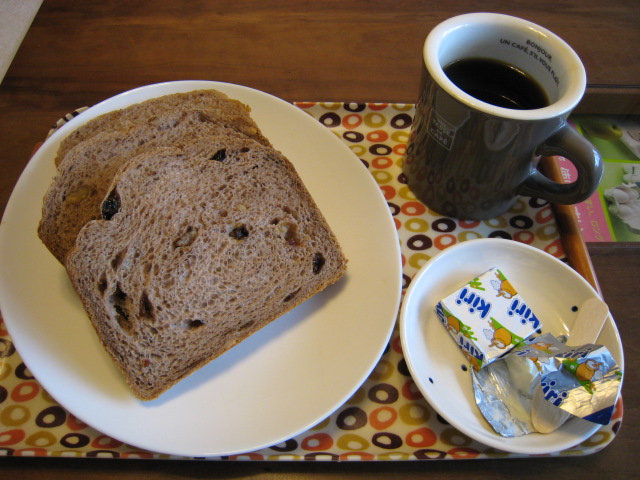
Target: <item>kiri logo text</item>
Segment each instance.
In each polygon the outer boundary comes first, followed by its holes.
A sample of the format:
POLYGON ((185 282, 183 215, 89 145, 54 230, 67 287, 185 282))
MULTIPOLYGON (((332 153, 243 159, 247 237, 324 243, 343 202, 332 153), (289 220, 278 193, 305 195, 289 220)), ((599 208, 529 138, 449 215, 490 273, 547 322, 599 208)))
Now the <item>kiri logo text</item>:
POLYGON ((459 291, 458 296, 455 301, 457 305, 462 305, 463 303, 467 305, 469 313, 479 315, 481 319, 486 319, 489 315, 492 305, 484 298, 469 289, 469 288, 465 287, 459 291))
POLYGON ((483 353, 476 347, 474 343, 462 336, 458 336, 458 343, 462 350, 470 357, 474 358, 480 361, 480 362, 484 362, 485 358, 483 353))
POLYGON ((514 316, 519 319, 519 322, 523 325, 529 324, 534 329, 540 328, 541 324, 539 320, 532 311, 525 303, 518 299, 513 299, 507 313, 510 316, 514 316))
POLYGON ((545 399, 550 402, 553 406, 559 407, 568 396, 568 392, 557 390, 556 387, 556 381, 545 376, 541 381, 541 388, 545 399))

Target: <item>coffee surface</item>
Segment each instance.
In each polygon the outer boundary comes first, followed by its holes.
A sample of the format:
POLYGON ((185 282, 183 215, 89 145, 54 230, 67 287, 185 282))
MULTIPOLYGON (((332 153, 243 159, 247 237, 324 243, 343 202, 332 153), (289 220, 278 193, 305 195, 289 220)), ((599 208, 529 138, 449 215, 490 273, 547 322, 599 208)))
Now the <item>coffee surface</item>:
POLYGON ((531 76, 511 65, 491 59, 475 58, 468 58, 455 61, 445 67, 444 71, 449 79, 465 92, 481 101, 500 107, 521 110, 526 110, 542 108, 549 105, 549 101, 542 87, 531 76))

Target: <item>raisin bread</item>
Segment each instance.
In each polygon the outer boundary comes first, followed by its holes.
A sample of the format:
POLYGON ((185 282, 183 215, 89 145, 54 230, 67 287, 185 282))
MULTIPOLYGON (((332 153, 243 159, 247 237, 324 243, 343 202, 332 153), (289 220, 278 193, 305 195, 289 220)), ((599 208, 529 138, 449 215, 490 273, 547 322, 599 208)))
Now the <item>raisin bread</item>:
POLYGON ((107 352, 112 356, 134 393, 142 400, 153 399, 186 376, 345 275, 346 260, 330 228, 289 161, 281 153, 250 138, 217 136, 212 138, 202 137, 185 145, 152 149, 139 153, 117 171, 101 204, 102 218, 89 221, 80 232, 66 260, 67 271, 107 352))

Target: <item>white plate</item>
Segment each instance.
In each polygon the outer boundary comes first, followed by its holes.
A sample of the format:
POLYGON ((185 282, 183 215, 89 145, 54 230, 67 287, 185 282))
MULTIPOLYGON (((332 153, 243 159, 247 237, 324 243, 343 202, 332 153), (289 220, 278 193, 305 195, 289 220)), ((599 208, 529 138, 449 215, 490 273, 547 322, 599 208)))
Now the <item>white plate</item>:
POLYGON ((287 102, 247 87, 207 81, 184 81, 147 86, 118 95, 87 110, 57 131, 39 150, 24 171, 10 199, 0 228, 0 306, 8 329, 23 360, 45 389, 69 411, 101 432, 132 445, 157 452, 188 456, 217 456, 250 451, 280 443, 312 427, 344 403, 369 375, 387 344, 397 317, 401 291, 401 256, 396 230, 386 203, 376 183, 357 157, 336 137, 312 117, 287 102), (74 129, 99 114, 162 95, 203 88, 216 88, 252 107, 252 116, 273 145, 291 160, 337 236, 349 261, 347 276, 176 385, 154 402, 140 402, 134 397, 99 342, 63 268, 39 241, 36 231, 41 212, 41 200, 54 174, 54 157, 61 139, 74 129))
MULTIPOLYGON (((434 309, 437 302, 455 291, 467 282, 495 266, 501 268, 543 323, 542 333, 568 334, 577 314, 572 308, 597 295, 594 289, 572 269, 556 258, 538 249, 515 241, 496 239, 479 239, 457 244, 441 252, 422 267, 411 282, 404 300, 400 316, 400 332, 403 349, 411 374, 419 389, 434 409, 452 425, 473 439, 500 450, 528 454, 540 454, 551 453, 575 446, 597 431, 600 425, 579 419, 572 419, 550 435, 531 434, 515 438, 505 438, 494 432, 475 404, 470 370, 466 358, 436 316, 434 309)), ((609 317, 598 339, 598 343, 606 346, 624 371, 621 340, 613 319, 609 317)))

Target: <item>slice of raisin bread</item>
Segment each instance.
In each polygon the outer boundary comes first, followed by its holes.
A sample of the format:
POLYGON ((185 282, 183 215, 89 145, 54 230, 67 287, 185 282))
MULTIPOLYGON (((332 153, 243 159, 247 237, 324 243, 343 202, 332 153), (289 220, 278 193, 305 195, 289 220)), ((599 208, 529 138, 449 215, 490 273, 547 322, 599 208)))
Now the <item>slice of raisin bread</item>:
MULTIPOLYGON (((234 127, 232 122, 227 122, 228 118, 220 119, 216 111, 195 109, 184 107, 159 113, 154 118, 140 124, 119 124, 117 128, 110 128, 96 132, 78 143, 66 153, 58 168, 56 177, 44 197, 42 215, 38 231, 39 237, 55 257, 62 263, 82 226, 87 222, 100 217, 100 204, 117 170, 132 157, 145 150, 162 146, 188 143, 201 136, 213 136, 217 135, 242 137, 246 136, 241 129, 234 127)), ((158 107, 152 102, 153 108, 145 111, 157 111, 158 107)), ((267 145, 260 135, 257 140, 267 145)))
POLYGON ((211 139, 202 137, 189 144, 145 151, 124 164, 116 175, 102 203, 102 219, 89 221, 80 232, 66 262, 67 271, 104 346, 121 370, 134 393, 142 400, 152 400, 180 380, 343 276, 346 269, 346 260, 333 233, 290 162, 277 151, 248 138, 218 136, 211 139))
POLYGON ((57 153, 55 164, 60 165, 68 152, 81 142, 99 133, 109 130, 122 129, 126 130, 146 123, 160 129, 168 128, 170 122, 158 120, 158 117, 162 116, 167 112, 181 112, 188 109, 207 111, 220 123, 229 128, 234 128, 264 144, 268 144, 268 140, 264 137, 250 115, 250 107, 234 99, 230 99, 227 95, 214 89, 205 89, 167 95, 148 100, 122 109, 110 112, 93 119, 80 128, 74 131, 63 140, 57 153))

